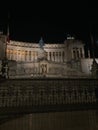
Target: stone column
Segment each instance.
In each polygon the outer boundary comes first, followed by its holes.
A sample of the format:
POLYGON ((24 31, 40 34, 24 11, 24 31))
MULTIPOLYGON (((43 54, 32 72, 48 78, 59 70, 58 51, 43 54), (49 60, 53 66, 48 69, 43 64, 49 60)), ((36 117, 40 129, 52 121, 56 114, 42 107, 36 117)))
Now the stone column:
POLYGON ((52 58, 51 52, 49 52, 50 62, 52 58))
POLYGON ((16 50, 16 54, 17 60, 18 62, 18 50, 16 50))
POLYGON ((84 49, 82 47, 82 53, 84 59, 85 57, 84 49))
POLYGON ((25 61, 25 51, 23 51, 23 61, 25 61))
POLYGON ((12 53, 13 53, 11 48, 11 52, 10 57, 11 55, 10 59, 12 60, 12 53))
POLYGON ((27 51, 25 51, 25 61, 27 61, 27 51))
POLYGON ((35 62, 35 51, 33 51, 34 60, 35 62))
POLYGON ((31 61, 31 51, 29 51, 29 61, 31 61))
POLYGON ((19 56, 21 62, 22 53, 20 49, 19 56))
POLYGON ((17 50, 17 59, 19 62, 19 50, 17 50))
POLYGON ((51 52, 51 57, 53 62, 54 61, 53 54, 53 52, 51 52))
POLYGON ((37 52, 35 50, 35 60, 37 60, 37 52))
POLYGON ((21 61, 23 61, 23 50, 21 50, 21 61))
POLYGON ((49 61, 49 52, 47 52, 47 58, 49 61))
POLYGON ((55 52, 53 52, 53 61, 55 61, 55 52))
POLYGON ((63 55, 62 56, 63 52, 61 51, 61 61, 62 63, 63 55))
POLYGON ((61 62, 61 52, 59 52, 59 62, 61 62))
POLYGON ((64 51, 62 51, 62 62, 64 62, 64 51))
POLYGON ((55 52, 54 50, 54 61, 55 63, 55 59, 56 57, 55 54, 56 56, 55 52))
POLYGON ((32 62, 34 58, 33 55, 33 51, 31 51, 31 60, 32 62))
POLYGON ((29 61, 29 51, 27 51, 27 61, 29 61))
POLYGON ((57 52, 54 53, 56 53, 55 56, 56 54, 55 60, 57 63, 57 52))
POLYGON ((14 60, 18 59, 17 58, 17 52, 18 51, 14 50, 14 60))
POLYGON ((59 52, 56 52, 56 62, 59 62, 59 52))
POLYGON ((79 58, 79 49, 77 47, 76 52, 76 56, 78 60, 79 58))
POLYGON ((20 50, 18 50, 18 56, 19 62, 21 60, 20 57, 20 50))

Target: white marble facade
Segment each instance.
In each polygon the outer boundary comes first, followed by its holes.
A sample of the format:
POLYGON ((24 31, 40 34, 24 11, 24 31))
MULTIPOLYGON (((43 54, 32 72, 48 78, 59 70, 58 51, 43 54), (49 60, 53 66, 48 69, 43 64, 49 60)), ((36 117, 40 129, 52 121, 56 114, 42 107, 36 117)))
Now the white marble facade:
POLYGON ((91 63, 92 59, 90 58, 85 58, 84 45, 83 41, 77 40, 73 37, 69 37, 62 43, 45 43, 42 41, 38 43, 29 43, 25 42, 15 41, 10 40, 10 42, 7 42, 6 53, 7 58, 9 62, 9 73, 10 77, 17 77, 15 78, 24 77, 45 76, 50 77, 70 77, 74 76, 74 77, 78 75, 83 76, 90 74, 90 69, 92 62, 91 63), (88 67, 87 65, 88 63, 88 67))
MULTIPOLYGON (((46 51, 47 59, 49 61, 55 62, 62 63, 66 62, 68 60, 75 59, 84 58, 84 46, 82 42, 77 40, 72 40, 68 39, 67 41, 66 39, 64 43, 45 43, 45 45, 43 47, 44 51, 46 51)), ((12 60, 24 62, 28 62, 37 61, 38 59, 38 53, 40 52, 40 48, 39 43, 30 43, 14 41, 9 41, 11 42, 7 43, 7 56, 8 60, 12 60)))

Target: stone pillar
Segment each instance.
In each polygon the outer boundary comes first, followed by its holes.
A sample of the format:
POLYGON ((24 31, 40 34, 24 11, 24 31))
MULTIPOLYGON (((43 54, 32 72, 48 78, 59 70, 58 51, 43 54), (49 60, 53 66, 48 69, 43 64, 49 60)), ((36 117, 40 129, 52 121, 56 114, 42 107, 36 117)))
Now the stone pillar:
POLYGON ((33 50, 32 52, 32 59, 34 62, 35 59, 35 55, 33 50))
POLYGON ((31 60, 32 62, 34 58, 33 55, 33 51, 31 51, 31 60))
POLYGON ((23 58, 22 49, 20 55, 20 60, 22 61, 23 58))
POLYGON ((58 53, 56 52, 55 51, 56 55, 55 60, 57 63, 57 57, 58 53))
POLYGON ((65 55, 64 51, 62 51, 62 62, 64 62, 64 55, 65 55))
POLYGON ((55 52, 53 52, 53 60, 55 63, 55 52))
POLYGON ((36 61, 38 58, 38 52, 36 50, 36 61))
POLYGON ((31 61, 32 60, 31 57, 31 51, 29 51, 29 60, 31 61))
POLYGON ((37 52, 35 50, 35 60, 37 60, 37 52))
POLYGON ((61 52, 59 52, 59 62, 61 62, 61 52))
POLYGON ((33 51, 33 58, 35 62, 35 51, 33 51))
POLYGON ((60 62, 59 54, 59 50, 58 53, 58 62, 60 62))
POLYGON ((18 49, 17 52, 17 61, 19 61, 18 49))
POLYGON ((54 53, 54 63, 56 58, 55 50, 54 53))
POLYGON ((8 51, 8 55, 7 57, 10 61, 10 48, 8 51))
POLYGON ((49 61, 49 52, 47 52, 47 58, 49 61))
POLYGON ((13 49, 11 52, 11 60, 13 60, 13 49))
POLYGON ((17 51, 17 61, 19 61, 19 57, 18 50, 17 51))
POLYGON ((25 51, 25 61, 27 61, 27 51, 25 51))
POLYGON ((21 49, 19 52, 19 61, 21 61, 21 55, 22 57, 21 53, 21 49))
POLYGON ((29 51, 27 51, 27 61, 29 61, 29 51))
POLYGON ((52 61, 52 56, 51 51, 49 55, 50 55, 50 61, 52 61))
POLYGON ((52 61, 54 61, 53 52, 51 52, 52 61))
POLYGON ((23 51, 23 61, 25 61, 25 51, 23 51))
POLYGON ((17 59, 16 58, 16 52, 17 51, 13 50, 13 60, 17 59))
POLYGON ((79 49, 77 47, 76 52, 77 59, 79 59, 79 49))
POLYGON ((57 52, 57 60, 59 63, 59 52, 57 52))
POLYGON ((82 53, 84 59, 85 57, 84 49, 82 47, 82 53))
POLYGON ((63 57, 62 53, 63 53, 61 50, 61 63, 62 61, 63 57))

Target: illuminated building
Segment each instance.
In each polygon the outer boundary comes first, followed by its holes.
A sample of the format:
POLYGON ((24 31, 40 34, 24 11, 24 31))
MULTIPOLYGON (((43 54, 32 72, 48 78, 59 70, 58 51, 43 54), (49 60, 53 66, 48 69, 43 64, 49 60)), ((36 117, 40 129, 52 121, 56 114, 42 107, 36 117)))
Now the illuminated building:
MULTIPOLYGON (((9 75, 10 78, 23 78, 42 77, 74 77, 74 78, 78 76, 79 77, 86 77, 91 75, 91 67, 93 59, 94 58, 90 58, 90 54, 88 51, 88 58, 85 57, 84 45, 85 45, 82 41, 78 40, 77 41, 74 37, 68 36, 64 43, 45 43, 42 38, 40 39, 38 43, 32 43, 9 40, 11 41, 7 42, 3 39, 7 37, 1 34, 0 39, 0 60, 1 58, 1 61, 5 54, 6 56, 8 61, 9 75)), ((96 58, 97 63, 98 62, 98 58, 96 58)))

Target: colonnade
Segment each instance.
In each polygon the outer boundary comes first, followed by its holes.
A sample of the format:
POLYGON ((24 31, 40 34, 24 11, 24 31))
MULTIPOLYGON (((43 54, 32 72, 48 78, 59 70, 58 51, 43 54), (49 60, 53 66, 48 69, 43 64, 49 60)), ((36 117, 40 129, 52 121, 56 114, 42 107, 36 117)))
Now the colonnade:
POLYGON ((23 61, 32 61, 37 60, 38 54, 38 52, 36 51, 23 50, 19 50, 9 49, 7 51, 7 58, 10 60, 23 61))
POLYGON ((85 58, 84 49, 80 48, 73 48, 72 51, 72 59, 74 59, 85 58))
MULTIPOLYGON (((26 50, 19 50, 11 49, 7 49, 7 57, 9 60, 24 61, 34 61, 38 59, 38 51, 26 50)), ((53 51, 48 51, 47 54, 47 58, 49 61, 60 62, 64 62, 65 56, 65 52, 63 51, 55 51, 51 52, 53 51)))
POLYGON ((55 51, 53 52, 47 52, 47 59, 51 61, 58 62, 64 62, 65 56, 65 52, 63 51, 55 51))

